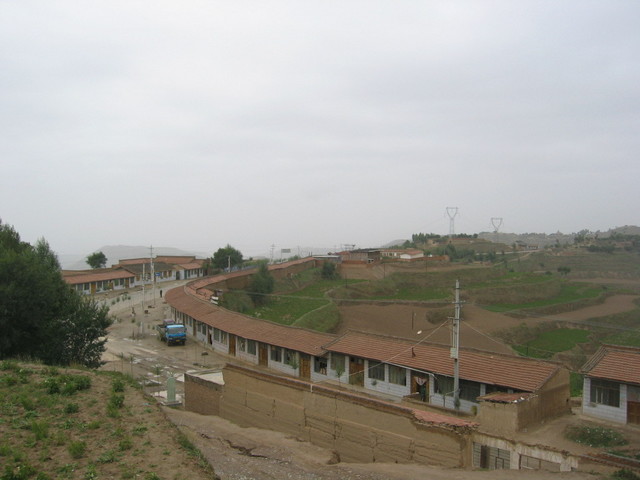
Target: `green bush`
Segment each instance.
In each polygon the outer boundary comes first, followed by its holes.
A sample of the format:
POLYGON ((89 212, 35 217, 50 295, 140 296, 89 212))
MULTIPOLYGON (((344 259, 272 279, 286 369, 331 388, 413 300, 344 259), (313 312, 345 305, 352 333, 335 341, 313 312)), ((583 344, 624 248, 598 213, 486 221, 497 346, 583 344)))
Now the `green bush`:
POLYGON ((115 408, 121 408, 124 404, 125 397, 121 394, 113 393, 110 397, 108 402, 108 406, 111 406, 115 408))
POLYGON ((68 445, 68 450, 73 459, 77 459, 83 457, 86 451, 87 446, 85 441, 73 441, 68 445))
POLYGON ((66 414, 70 414, 77 413, 79 410, 79 405, 76 403, 67 403, 69 404, 65 405, 64 412, 66 414))
POLYGON ((49 426, 48 422, 44 421, 32 421, 30 427, 31 430, 34 434, 36 440, 42 440, 48 437, 49 431, 49 426))
POLYGON ((112 391, 115 392, 124 392, 125 388, 125 384, 123 380, 120 378, 114 378, 112 382, 112 391))
POLYGON ((127 437, 126 437, 119 442, 119 450, 122 451, 130 450, 133 446, 133 442, 131 438, 127 437))
POLYGON ((593 447, 611 447, 624 445, 628 444, 628 440, 623 435, 616 431, 605 427, 583 426, 571 426, 566 429, 565 433, 565 437, 575 442, 593 447))
POLYGON ((640 480, 640 476, 635 473, 631 470, 625 469, 615 471, 612 475, 612 479, 619 480, 640 480))

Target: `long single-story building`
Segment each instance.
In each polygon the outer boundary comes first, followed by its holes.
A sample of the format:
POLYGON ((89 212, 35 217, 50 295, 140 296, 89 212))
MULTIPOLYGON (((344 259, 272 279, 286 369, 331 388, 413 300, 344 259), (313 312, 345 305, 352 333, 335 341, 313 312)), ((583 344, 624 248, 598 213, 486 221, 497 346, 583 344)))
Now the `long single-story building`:
POLYGON ((315 382, 334 382, 347 383, 372 392, 378 392, 399 398, 412 397, 442 408, 473 412, 481 405, 479 398, 494 392, 513 393, 527 393, 545 397, 543 414, 532 417, 543 419, 569 411, 569 374, 567 369, 556 363, 461 348, 459 365, 460 403, 456 406, 453 399, 454 365, 449 348, 418 339, 413 340, 382 336, 359 332, 349 332, 340 336, 288 326, 246 316, 211 304, 203 284, 210 279, 204 279, 190 285, 173 289, 165 294, 174 318, 186 325, 189 335, 206 346, 224 354, 296 377, 315 382))

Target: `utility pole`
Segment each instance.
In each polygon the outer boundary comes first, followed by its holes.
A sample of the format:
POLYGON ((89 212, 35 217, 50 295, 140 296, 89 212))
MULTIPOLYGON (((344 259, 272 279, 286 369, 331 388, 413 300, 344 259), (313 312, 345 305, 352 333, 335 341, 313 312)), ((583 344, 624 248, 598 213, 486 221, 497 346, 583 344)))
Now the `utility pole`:
POLYGON ((455 409, 459 409, 460 405, 459 392, 460 394, 459 381, 459 346, 460 324, 460 319, 461 305, 459 293, 459 280, 456 280, 455 295, 455 299, 454 303, 455 307, 455 314, 453 319, 452 332, 452 346, 450 351, 450 355, 454 360, 454 389, 453 393, 454 399, 454 405, 455 409))
POLYGON ((455 234, 455 227, 454 220, 458 213, 458 207, 446 207, 446 212, 450 219, 450 223, 449 234, 450 240, 452 239, 455 234))
POLYGON ((154 247, 150 246, 150 268, 151 272, 152 292, 153 304, 155 307, 155 275, 153 259, 153 248, 154 247))
POLYGON ((492 217, 491 220, 492 225, 494 228, 495 238, 495 242, 498 243, 499 241, 499 230, 502 224, 503 220, 503 218, 499 217, 492 217))

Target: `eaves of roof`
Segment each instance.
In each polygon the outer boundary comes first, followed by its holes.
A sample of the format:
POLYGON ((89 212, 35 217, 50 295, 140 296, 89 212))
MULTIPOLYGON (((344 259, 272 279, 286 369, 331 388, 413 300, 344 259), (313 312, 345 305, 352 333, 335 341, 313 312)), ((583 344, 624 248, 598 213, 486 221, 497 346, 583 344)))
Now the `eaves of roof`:
MULTIPOLYGON (((450 355, 450 348, 440 345, 415 342, 408 340, 351 331, 324 346, 327 351, 360 357, 385 363, 391 363, 408 368, 448 376, 454 376, 454 361, 450 355)), ((533 392, 541 388, 561 367, 557 364, 518 357, 466 349, 459 349, 459 375, 462 379, 511 388, 522 391, 533 392)))
POLYGON ((128 278, 134 278, 133 274, 125 270, 113 270, 111 271, 91 274, 69 275, 64 276, 64 280, 69 284, 73 285, 85 283, 90 283, 100 281, 105 281, 128 278))
POLYGON ((583 367, 581 371, 588 376, 608 380, 632 384, 640 385, 640 348, 612 345, 603 345, 589 360, 583 367))
POLYGON ((337 338, 333 335, 317 332, 300 328, 282 325, 275 323, 250 317, 215 306, 202 299, 190 295, 185 287, 179 287, 168 291, 165 295, 165 299, 171 306, 201 322, 237 336, 289 349, 316 356, 321 356, 326 353, 321 346, 337 338))

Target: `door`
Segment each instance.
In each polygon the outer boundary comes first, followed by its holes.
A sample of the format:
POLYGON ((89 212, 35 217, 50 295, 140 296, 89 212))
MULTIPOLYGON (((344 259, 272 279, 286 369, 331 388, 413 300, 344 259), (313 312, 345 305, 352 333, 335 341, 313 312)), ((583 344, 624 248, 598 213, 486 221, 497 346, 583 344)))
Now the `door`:
POLYGON ((627 423, 634 424, 640 424, 640 402, 633 402, 629 401, 627 404, 627 423))
POLYGON ((355 357, 350 357, 349 364, 349 382, 351 385, 364 386, 364 359, 355 357))
POLYGON ((308 380, 310 380, 310 356, 307 354, 300 353, 300 378, 308 380))
POLYGON ((261 343, 259 343, 259 365, 264 366, 268 366, 268 348, 267 344, 261 343))
POLYGON ((230 334, 229 336, 229 340, 228 351, 229 355, 235 356, 236 354, 236 336, 230 334))
POLYGON ((411 394, 417 396, 421 401, 428 402, 429 398, 429 378, 427 375, 423 376, 412 372, 411 377, 411 394))

